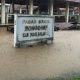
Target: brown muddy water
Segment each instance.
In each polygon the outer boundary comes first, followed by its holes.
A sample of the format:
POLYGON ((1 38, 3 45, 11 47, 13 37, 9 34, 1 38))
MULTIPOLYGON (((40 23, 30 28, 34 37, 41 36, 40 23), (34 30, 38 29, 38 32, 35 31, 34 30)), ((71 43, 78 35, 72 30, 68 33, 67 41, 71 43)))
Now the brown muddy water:
POLYGON ((14 48, 13 45, 13 34, 9 32, 6 31, 6 28, 0 28, 0 80, 23 80, 40 79, 44 79, 46 78, 55 76, 55 77, 63 74, 69 72, 79 72, 80 70, 80 31, 61 31, 55 32, 55 36, 54 43, 51 45, 37 45, 32 47, 20 48, 14 48))

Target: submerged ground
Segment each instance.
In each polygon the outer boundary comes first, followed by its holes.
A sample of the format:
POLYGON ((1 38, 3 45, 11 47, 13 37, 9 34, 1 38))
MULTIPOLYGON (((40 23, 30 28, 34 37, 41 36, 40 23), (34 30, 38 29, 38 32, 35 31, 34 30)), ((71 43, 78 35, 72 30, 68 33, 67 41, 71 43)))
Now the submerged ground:
POLYGON ((13 34, 9 32, 6 31, 6 28, 0 28, 0 80, 32 80, 32 79, 36 80, 41 79, 39 80, 55 77, 64 76, 64 77, 77 74, 80 73, 80 31, 61 31, 55 32, 54 43, 51 45, 37 45, 32 47, 22 48, 14 48, 13 45, 13 34))

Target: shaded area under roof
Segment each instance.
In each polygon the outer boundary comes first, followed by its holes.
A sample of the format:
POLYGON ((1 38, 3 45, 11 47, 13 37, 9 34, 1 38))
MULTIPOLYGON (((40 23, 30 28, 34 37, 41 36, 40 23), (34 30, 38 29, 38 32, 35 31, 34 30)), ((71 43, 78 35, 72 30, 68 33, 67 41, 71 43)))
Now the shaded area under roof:
MULTIPOLYGON (((80 4, 80 0, 54 0, 54 6, 63 7, 65 7, 66 2, 70 2, 71 5, 75 5, 75 6, 79 4, 80 4)), ((29 4, 29 0, 5 0, 7 4, 8 2, 10 5, 13 1, 15 4, 19 4, 24 5, 29 4)), ((34 1, 34 5, 48 5, 48 4, 50 0, 32 0, 34 1)), ((0 0, 0 1, 1 1, 2 0, 0 0)))

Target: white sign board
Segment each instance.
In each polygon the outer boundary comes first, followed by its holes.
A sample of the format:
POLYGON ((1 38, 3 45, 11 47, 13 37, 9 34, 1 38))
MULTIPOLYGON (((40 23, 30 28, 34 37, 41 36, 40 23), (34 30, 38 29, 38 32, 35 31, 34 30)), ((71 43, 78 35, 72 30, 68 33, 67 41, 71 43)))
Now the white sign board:
POLYGON ((53 37, 54 22, 54 18, 53 17, 45 16, 35 16, 21 15, 15 15, 15 19, 14 23, 15 21, 14 26, 15 24, 14 29, 14 48, 18 42, 19 43, 23 41, 27 42, 28 41, 38 40, 47 39, 52 39, 53 37))

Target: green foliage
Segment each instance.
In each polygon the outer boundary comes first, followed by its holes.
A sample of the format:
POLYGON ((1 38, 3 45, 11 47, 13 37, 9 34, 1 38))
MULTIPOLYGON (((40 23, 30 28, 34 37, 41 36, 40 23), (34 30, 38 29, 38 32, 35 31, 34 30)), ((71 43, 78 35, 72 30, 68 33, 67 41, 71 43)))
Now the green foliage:
POLYGON ((69 80, 80 80, 80 77, 74 77, 69 80))
POLYGON ((75 76, 77 77, 65 78, 60 78, 62 77, 54 78, 48 78, 45 80, 80 80, 80 76, 75 76))

